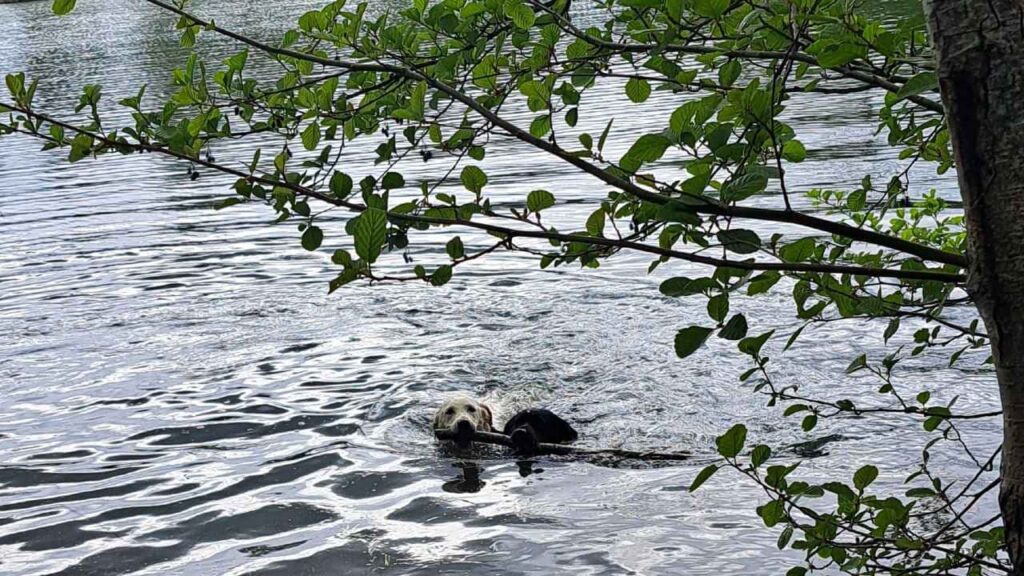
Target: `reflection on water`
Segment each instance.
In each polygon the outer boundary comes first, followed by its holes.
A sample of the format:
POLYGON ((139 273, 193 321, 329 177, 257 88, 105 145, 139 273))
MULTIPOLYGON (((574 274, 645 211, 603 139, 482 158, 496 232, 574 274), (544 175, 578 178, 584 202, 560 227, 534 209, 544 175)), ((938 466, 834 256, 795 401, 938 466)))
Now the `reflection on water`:
POLYGON ((456 478, 442 484, 442 490, 452 493, 475 493, 480 491, 486 484, 481 478, 482 469, 478 463, 470 461, 468 462, 458 462, 454 465, 460 472, 456 478))
MULTIPOLYGON (((808 436, 738 384, 737 375, 747 367, 728 342, 716 341, 686 361, 675 360, 670 341, 676 329, 704 316, 703 302, 660 298, 655 286, 664 276, 693 274, 684 264, 665 265, 649 278, 644 257, 626 256, 598 271, 542 270, 520 256, 504 254, 476 262, 442 289, 405 285, 377 290, 358 285, 326 297, 331 268, 325 256, 301 250, 293 227, 270 226, 271 213, 256 206, 210 211, 227 182, 209 173, 192 183, 182 165, 145 157, 111 158, 70 166, 26 140, 5 138, 0 144, 0 434, 0 574, 123 574, 552 574, 556 569, 581 574, 710 574, 782 571, 789 559, 753 512, 762 496, 730 474, 720 474, 694 497, 683 490, 711 454, 714 436, 736 421, 748 421, 754 439, 784 448, 779 458, 811 458, 800 470, 811 478, 849 473, 866 459, 883 464, 882 480, 896 486, 905 475, 906 447, 922 437, 917 424, 866 419, 828 421, 808 436), (583 446, 696 452, 695 460, 661 466, 562 458, 517 462, 494 450, 466 459, 437 450, 426 428, 440 396, 455 390, 483 397, 505 415, 525 405, 542 404, 568 416, 581 432, 583 446)), ((0 38, 0 74, 20 70, 42 79, 39 106, 66 111, 78 98, 71 88, 100 79, 111 98, 132 94, 140 83, 165 87, 167 63, 180 60, 169 16, 131 0, 84 2, 73 18, 57 21, 43 1, 0 6, 9 33, 0 38)), ((794 175, 794 187, 835 186, 896 172, 898 161, 874 139, 871 102, 855 96, 827 96, 825 103, 790 115, 812 154, 794 175)), ((578 221, 592 210, 594 186, 550 160, 509 141, 488 154, 488 171, 497 202, 514 203, 541 185, 568 202, 559 217, 578 221)), ((850 357, 881 351, 876 326, 835 324, 820 328, 776 362, 776 376, 810 393, 832 393, 850 357)), ((317 0, 195 2, 219 23, 269 38, 317 0)), ((990 410, 996 399, 986 376, 947 369, 927 357, 910 364, 903 384, 933 388, 939 397, 963 393, 959 406, 990 410)), ((734 302, 764 329, 790 327, 791 310, 783 296, 734 302)), ((442 258, 444 236, 432 231, 419 237, 409 256, 426 263, 442 258)), ((623 130, 652 130, 658 114, 625 114, 615 122, 623 130)), ((871 395, 875 382, 854 377, 839 382, 847 396, 871 395)), ((980 445, 997 437, 996 423, 979 422, 965 434, 980 445)), ((914 187, 952 186, 923 170, 912 173, 914 187)), ((969 469, 959 455, 935 455, 955 472, 969 469)), ((202 49, 224 54, 231 46, 208 38, 202 49)), ((597 100, 622 98, 613 87, 592 95, 597 100)), ((245 145, 216 152, 246 156, 245 145)), ((438 168, 432 163, 414 168, 425 175, 438 168)), ((604 117, 580 119, 603 127, 604 117)), ((485 239, 463 235, 470 247, 485 239)))

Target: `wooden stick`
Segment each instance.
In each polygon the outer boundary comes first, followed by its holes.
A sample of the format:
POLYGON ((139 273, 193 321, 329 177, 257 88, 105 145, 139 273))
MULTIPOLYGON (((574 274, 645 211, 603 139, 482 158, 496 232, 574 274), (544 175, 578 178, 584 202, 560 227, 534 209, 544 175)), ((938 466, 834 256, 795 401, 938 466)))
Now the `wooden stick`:
MULTIPOLYGON (((586 449, 563 444, 543 443, 538 443, 536 454, 576 455, 587 456, 607 456, 616 458, 644 460, 686 460, 693 455, 688 452, 663 453, 659 452, 646 452, 618 449, 586 449)), ((513 446, 510 437, 500 433, 475 431, 469 439, 474 442, 498 445, 509 447, 513 446)), ((440 440, 455 440, 459 435, 450 429, 434 429, 435 435, 440 440)))

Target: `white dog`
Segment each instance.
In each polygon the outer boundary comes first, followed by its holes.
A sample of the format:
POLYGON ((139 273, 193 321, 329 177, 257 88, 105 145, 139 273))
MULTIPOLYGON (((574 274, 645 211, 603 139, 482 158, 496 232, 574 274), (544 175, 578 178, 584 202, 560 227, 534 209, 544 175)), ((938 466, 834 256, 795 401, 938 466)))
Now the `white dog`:
POLYGON ((434 429, 447 429, 456 435, 455 442, 459 447, 466 447, 472 440, 473 433, 478 431, 489 432, 493 431, 492 410, 484 404, 464 396, 460 396, 445 401, 435 414, 432 425, 434 429))

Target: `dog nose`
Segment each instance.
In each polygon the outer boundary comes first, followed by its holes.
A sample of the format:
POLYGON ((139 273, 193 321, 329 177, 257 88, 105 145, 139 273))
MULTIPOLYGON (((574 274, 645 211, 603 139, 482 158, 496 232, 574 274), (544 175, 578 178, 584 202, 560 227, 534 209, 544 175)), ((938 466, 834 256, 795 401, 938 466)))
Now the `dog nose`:
POLYGON ((522 455, 528 455, 537 451, 539 447, 539 443, 533 430, 528 426, 524 426, 515 429, 511 432, 510 437, 511 442, 514 453, 522 455))
POLYGON ((466 420, 461 420, 456 423, 456 432, 461 435, 470 435, 475 432, 475 427, 470 421, 466 420))
POLYGON ((473 423, 465 419, 461 419, 455 423, 454 427, 455 435, 455 444, 461 448, 466 448, 471 444, 475 430, 473 423))

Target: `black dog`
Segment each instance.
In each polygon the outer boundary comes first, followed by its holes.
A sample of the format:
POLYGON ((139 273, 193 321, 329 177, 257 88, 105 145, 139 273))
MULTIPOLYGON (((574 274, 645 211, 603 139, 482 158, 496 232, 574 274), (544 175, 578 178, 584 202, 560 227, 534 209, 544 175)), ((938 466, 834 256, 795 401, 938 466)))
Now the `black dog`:
POLYGON ((520 454, 529 454, 537 451, 539 443, 562 443, 575 441, 578 437, 576 430, 567 422, 547 409, 528 409, 518 412, 504 426, 503 433, 511 438, 513 451, 520 454))

